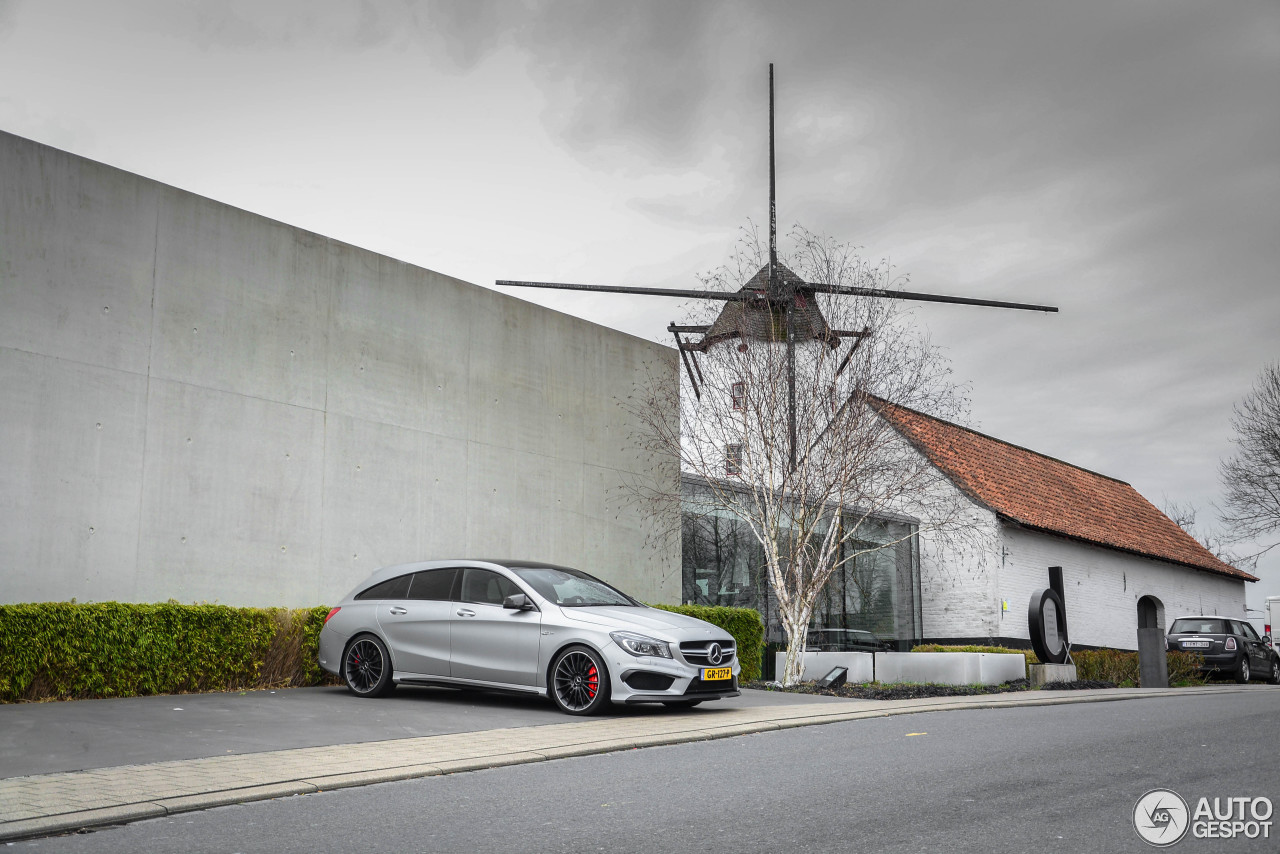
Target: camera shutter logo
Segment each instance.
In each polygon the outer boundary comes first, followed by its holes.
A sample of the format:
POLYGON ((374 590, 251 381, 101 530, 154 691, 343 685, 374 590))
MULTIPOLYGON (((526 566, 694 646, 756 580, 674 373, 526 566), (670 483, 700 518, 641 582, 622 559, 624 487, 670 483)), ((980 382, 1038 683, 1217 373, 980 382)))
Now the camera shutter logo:
POLYGON ((1168 847, 1180 841, 1186 834, 1190 824, 1190 815, 1185 801, 1176 793, 1170 790, 1157 789, 1148 792, 1139 799, 1134 808, 1133 819, 1135 830, 1144 841, 1156 847, 1168 847))

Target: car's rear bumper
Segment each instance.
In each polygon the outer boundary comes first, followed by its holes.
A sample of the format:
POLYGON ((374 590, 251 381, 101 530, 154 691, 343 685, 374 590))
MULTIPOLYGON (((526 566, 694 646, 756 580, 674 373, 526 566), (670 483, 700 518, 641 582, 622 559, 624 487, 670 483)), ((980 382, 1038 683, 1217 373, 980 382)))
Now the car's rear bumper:
POLYGON ((1199 670, 1206 673, 1238 670, 1242 655, 1239 651, 1209 655, 1204 655, 1204 663, 1200 666, 1199 670))

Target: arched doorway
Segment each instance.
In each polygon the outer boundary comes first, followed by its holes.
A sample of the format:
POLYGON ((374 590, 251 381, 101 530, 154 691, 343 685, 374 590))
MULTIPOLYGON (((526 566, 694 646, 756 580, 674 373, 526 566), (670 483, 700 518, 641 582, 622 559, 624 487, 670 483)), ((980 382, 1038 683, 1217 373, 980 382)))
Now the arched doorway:
POLYGON ((1137 603, 1138 628, 1164 628, 1164 606, 1158 598, 1151 596, 1142 596, 1137 603))

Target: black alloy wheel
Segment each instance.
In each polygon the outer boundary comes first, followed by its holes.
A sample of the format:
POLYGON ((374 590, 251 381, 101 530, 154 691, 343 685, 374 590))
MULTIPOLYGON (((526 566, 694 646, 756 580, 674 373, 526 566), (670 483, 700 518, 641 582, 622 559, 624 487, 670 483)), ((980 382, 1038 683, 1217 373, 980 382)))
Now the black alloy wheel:
POLYGON ((1270 676, 1268 682, 1273 685, 1280 685, 1280 657, 1272 657, 1270 676))
POLYGON ((583 646, 574 646, 562 651, 556 658, 551 667, 552 678, 549 693, 560 711, 573 715, 589 715, 597 713, 608 704, 610 692, 609 676, 602 659, 595 651, 583 646))
POLYGON ((343 658, 342 676, 350 691, 360 697, 375 697, 384 696, 394 689, 391 660, 382 642, 372 635, 360 635, 348 645, 343 658))
POLYGON ((1235 681, 1241 684, 1245 684, 1249 682, 1251 677, 1249 661, 1247 653, 1242 654, 1238 669, 1235 677, 1235 681))

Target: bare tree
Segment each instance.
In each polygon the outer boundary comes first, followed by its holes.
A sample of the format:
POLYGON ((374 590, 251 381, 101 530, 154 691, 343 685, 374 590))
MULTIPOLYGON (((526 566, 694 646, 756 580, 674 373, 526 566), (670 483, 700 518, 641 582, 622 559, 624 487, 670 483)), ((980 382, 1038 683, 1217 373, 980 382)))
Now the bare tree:
MULTIPOLYGON (((1233 408, 1232 424, 1238 451, 1220 464, 1220 478, 1225 490, 1224 504, 1221 510, 1222 521, 1236 542, 1252 541, 1261 545, 1280 529, 1280 362, 1264 366, 1249 395, 1233 408)), ((1273 540, 1251 556, 1253 560, 1280 544, 1280 540, 1273 540)))
MULTIPOLYGON (((667 375, 645 383, 625 405, 645 427, 636 438, 646 452, 678 456, 681 472, 703 481, 702 511, 727 512, 743 522, 763 548, 768 579, 789 644, 781 680, 787 686, 800 681, 808 626, 832 573, 867 553, 893 546, 916 532, 884 537, 883 516, 906 513, 919 519, 918 532, 931 532, 935 540, 963 536, 972 529, 965 500, 926 459, 907 444, 876 411, 887 401, 953 420, 963 420, 967 407, 966 391, 951 380, 949 364, 896 300, 813 294, 830 330, 869 330, 863 337, 846 336, 838 343, 818 337, 797 344, 795 395, 796 455, 791 463, 785 313, 775 307, 756 308, 772 315, 749 317, 750 307, 741 302, 694 308, 690 322, 711 323, 713 330, 737 327, 725 340, 708 346, 698 357, 698 395, 685 377, 678 392, 667 375)), ((902 287, 887 263, 868 263, 851 247, 797 228, 791 234, 792 251, 781 261, 804 280, 881 289, 902 287)), ((768 256, 754 229, 747 228, 729 264, 703 277, 707 289, 736 290, 760 270, 768 256)), ((644 496, 655 514, 669 512, 680 496, 652 486, 644 496)))
POLYGON ((1167 517, 1195 539, 1217 558, 1233 566, 1248 566, 1257 561, 1255 557, 1241 556, 1230 547, 1231 540, 1219 530, 1206 526, 1202 526, 1199 521, 1199 508, 1192 502, 1181 503, 1166 497, 1160 509, 1167 517))

